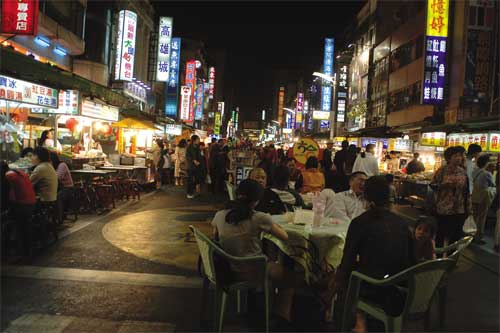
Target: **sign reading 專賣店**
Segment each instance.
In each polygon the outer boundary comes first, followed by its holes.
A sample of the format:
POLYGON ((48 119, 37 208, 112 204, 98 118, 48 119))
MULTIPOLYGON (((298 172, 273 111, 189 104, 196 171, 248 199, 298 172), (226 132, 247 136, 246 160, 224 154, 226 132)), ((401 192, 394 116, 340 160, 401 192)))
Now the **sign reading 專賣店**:
POLYGON ((424 146, 445 147, 446 145, 446 133, 444 132, 425 132, 427 133, 422 133, 420 144, 424 146))
POLYGON ((0 33, 6 34, 25 35, 37 35, 39 5, 37 0, 3 0, 1 3, 1 20, 0 33))
POLYGON ((299 141, 294 144, 293 149, 293 156, 299 164, 305 165, 307 160, 310 156, 319 157, 319 146, 315 140, 308 138, 300 138, 299 141))
POLYGON ((449 0, 427 0, 427 16, 424 59, 424 75, 422 93, 422 104, 442 104, 444 101, 444 91, 446 72, 446 62, 448 27, 449 0))
POLYGON ((6 76, 0 74, 0 99, 22 103, 31 104, 42 107, 53 108, 58 108, 58 90, 29 82, 16 79, 6 76))

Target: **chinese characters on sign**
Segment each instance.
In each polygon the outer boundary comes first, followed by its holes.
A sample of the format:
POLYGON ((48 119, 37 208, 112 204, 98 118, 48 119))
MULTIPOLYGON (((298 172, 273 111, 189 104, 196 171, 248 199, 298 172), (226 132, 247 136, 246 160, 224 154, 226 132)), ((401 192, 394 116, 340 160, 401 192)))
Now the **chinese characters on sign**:
POLYGON ((446 133, 444 132, 429 132, 425 133, 422 133, 420 144, 424 146, 426 146, 445 147, 446 143, 446 133))
POLYGON ((210 67, 209 72, 209 99, 213 99, 214 98, 215 82, 215 69, 214 67, 210 67))
POLYGON ((172 38, 171 45, 170 61, 168 83, 166 89, 166 99, 165 114, 166 116, 175 117, 177 116, 178 90, 179 84, 179 75, 181 47, 181 38, 172 38))
POLYGON ((142 102, 147 103, 147 93, 146 89, 134 83, 128 83, 124 84, 124 93, 142 102))
MULTIPOLYGON (((323 74, 333 78, 334 59, 333 55, 334 55, 334 38, 325 38, 324 59, 323 70, 323 74)), ((326 86, 322 86, 322 94, 321 105, 323 111, 331 111, 332 92, 332 88, 330 84, 326 86)), ((320 123, 320 128, 325 128, 329 127, 329 122, 324 121, 320 123)))
MULTIPOLYGON (((296 123, 300 125, 303 121, 303 101, 304 103, 303 97, 304 97, 303 93, 299 93, 297 94, 296 113, 296 123)), ((299 127, 301 126, 297 125, 297 127, 299 127)))
POLYGON ((195 98, 195 119, 198 120, 202 120, 203 116, 203 106, 204 90, 204 86, 202 82, 200 82, 196 85, 195 98))
MULTIPOLYGON (((215 115, 214 130, 214 134, 216 135, 220 135, 221 117, 220 112, 216 112, 215 115)), ((220 106, 220 103, 219 104, 220 106)))
POLYGON ((191 88, 187 86, 182 86, 181 89, 181 102, 180 119, 184 121, 192 121, 191 117, 190 119, 191 111, 190 113, 191 108, 190 103, 191 105, 191 88))
POLYGON ((191 60, 186 63, 186 73, 185 82, 186 86, 190 88, 191 94, 190 101, 189 120, 191 123, 194 119, 194 96, 196 80, 196 64, 195 60, 191 60))
POLYGON ((0 75, 0 99, 35 105, 50 108, 58 108, 58 90, 24 81, 15 79, 4 75, 0 75))
POLYGON ((446 71, 447 38, 448 32, 448 9, 449 5, 448 0, 428 0, 427 15, 427 23, 425 43, 424 74, 422 94, 422 104, 441 104, 444 100, 444 91, 446 71))
POLYGON ((170 68, 171 44, 172 33, 173 27, 173 19, 170 17, 160 17, 159 23, 158 40, 157 65, 156 80, 160 82, 168 82, 169 78, 170 68))
POLYGON ((82 103, 82 110, 81 115, 86 116, 98 119, 112 121, 117 121, 119 117, 119 108, 112 106, 95 102, 90 100, 84 100, 82 103))
POLYGON ((472 96, 476 97, 480 93, 488 94, 489 90, 489 83, 490 75, 489 71, 490 67, 491 41, 491 31, 469 30, 468 32, 466 64, 465 69, 464 96, 472 96))
POLYGON ((470 144, 476 144, 480 145, 484 152, 488 147, 488 133, 473 133, 475 134, 467 133, 452 133, 447 136, 447 146, 462 146, 467 150, 470 144))
POLYGON ((285 93, 285 89, 284 87, 280 87, 279 91, 278 100, 278 121, 281 127, 283 125, 284 103, 285 93))
POLYGON ((38 17, 38 11, 39 9, 38 0, 3 0, 1 4, 1 33, 20 35, 37 35, 38 17))
POLYGON ((117 44, 115 67, 115 80, 132 81, 134 70, 135 46, 137 19, 137 14, 131 11, 125 10, 120 10, 119 17, 117 44))
POLYGON ((46 108, 32 108, 31 111, 33 113, 40 113, 57 114, 74 115, 78 115, 79 107, 79 91, 75 90, 60 90, 59 92, 58 105, 58 109, 46 108))
POLYGON ((498 133, 490 133, 489 136, 489 141, 488 150, 491 152, 495 152, 500 153, 500 133, 496 132, 498 133))
POLYGON ((344 122, 345 120, 346 103, 348 96, 348 69, 347 65, 342 65, 339 69, 339 76, 337 86, 337 111, 336 118, 337 122, 344 122))

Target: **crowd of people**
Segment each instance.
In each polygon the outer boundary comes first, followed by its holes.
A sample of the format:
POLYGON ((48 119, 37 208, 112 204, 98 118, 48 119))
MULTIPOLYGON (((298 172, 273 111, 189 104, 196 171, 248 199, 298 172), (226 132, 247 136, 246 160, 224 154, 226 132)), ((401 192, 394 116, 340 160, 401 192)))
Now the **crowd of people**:
MULTIPOLYGON (((295 159, 269 145, 260 152, 261 161, 237 187, 235 200, 230 202, 226 208, 217 213, 212 223, 224 249, 235 256, 249 256, 263 253, 260 232, 267 232, 284 241, 288 240, 286 231, 272 221, 271 216, 294 211, 297 207, 306 208, 301 194, 314 193, 325 199, 324 216, 348 225, 347 234, 341 263, 321 294, 322 301, 327 304, 337 293, 345 293, 351 272, 355 270, 378 279, 393 275, 423 260, 436 259, 436 248, 455 242, 464 236, 463 228, 466 217, 473 216, 478 230, 475 241, 480 242, 483 235, 486 215, 496 193, 495 189, 498 185, 498 174, 496 184, 492 175, 496 167, 489 154, 481 154, 480 146, 470 145, 466 155, 464 147, 448 147, 444 153, 445 162, 435 173, 432 180, 432 206, 427 209, 429 214, 420 216, 416 222, 410 222, 390 209, 395 200, 394 175, 380 175, 377 159, 374 155, 374 146, 369 143, 363 151, 345 141, 340 151, 333 153, 330 145, 325 149, 321 162, 314 156, 309 157, 303 168, 298 170, 295 159)), ((289 295, 300 285, 298 277, 287 267, 273 267, 268 277, 279 286, 283 284, 283 276, 294 282, 283 287, 285 297, 277 303, 276 315, 286 321, 290 320, 291 299, 289 295)), ((361 293, 364 297, 380 305, 389 314, 398 315, 403 308, 404 298, 397 289, 362 288, 361 293)), ((416 153, 408 166, 408 173, 422 172, 424 167, 416 153)), ((366 323, 362 314, 358 312, 354 329, 357 333, 366 331, 366 323)), ((245 267, 238 267, 238 271, 245 271, 245 267)), ((393 168, 399 168, 394 162, 393 168)), ((280 265, 272 261, 273 266, 280 265)))

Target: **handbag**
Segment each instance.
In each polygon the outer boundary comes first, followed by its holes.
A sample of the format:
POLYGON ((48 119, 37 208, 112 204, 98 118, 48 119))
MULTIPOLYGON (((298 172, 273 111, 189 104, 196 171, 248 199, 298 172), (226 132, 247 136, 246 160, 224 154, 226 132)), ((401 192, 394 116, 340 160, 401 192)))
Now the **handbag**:
POLYGON ((477 228, 476 224, 472 215, 469 215, 465 221, 464 224, 463 228, 463 232, 466 234, 473 235, 477 233, 477 228))

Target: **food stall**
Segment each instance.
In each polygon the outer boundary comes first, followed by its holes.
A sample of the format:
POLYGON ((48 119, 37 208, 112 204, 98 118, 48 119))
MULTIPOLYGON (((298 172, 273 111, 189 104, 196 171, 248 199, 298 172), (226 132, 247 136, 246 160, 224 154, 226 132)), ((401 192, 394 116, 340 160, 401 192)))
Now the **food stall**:
POLYGON ((419 160, 424 164, 425 171, 420 173, 409 175, 402 173, 398 174, 395 180, 398 196, 403 199, 408 199, 412 205, 416 205, 423 206, 426 200, 429 189, 429 185, 436 170, 442 165, 444 158, 443 154, 446 144, 446 132, 426 132, 421 134, 420 141, 413 143, 413 151, 420 154, 419 160))
POLYGON ((154 133, 158 130, 151 121, 132 118, 126 118, 111 125, 118 130, 118 153, 109 156, 109 161, 112 166, 106 166, 111 167, 127 166, 119 170, 126 172, 129 177, 131 173, 138 180, 140 184, 150 183, 154 182, 154 175, 149 168, 152 164, 152 157, 148 150, 153 147, 153 139, 154 133))

